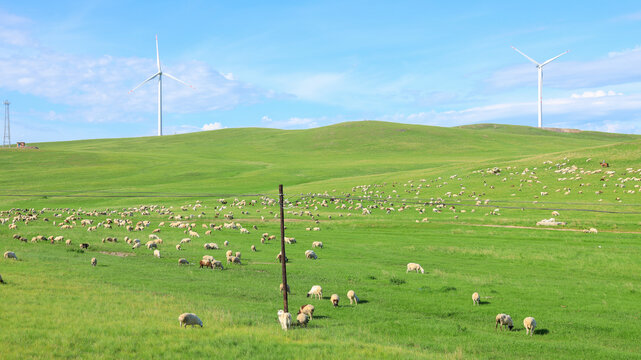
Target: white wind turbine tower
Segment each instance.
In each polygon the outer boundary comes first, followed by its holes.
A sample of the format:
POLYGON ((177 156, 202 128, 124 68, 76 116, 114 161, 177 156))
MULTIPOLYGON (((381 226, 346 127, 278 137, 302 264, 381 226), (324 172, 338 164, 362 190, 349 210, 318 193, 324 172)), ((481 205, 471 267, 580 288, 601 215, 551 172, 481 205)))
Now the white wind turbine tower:
POLYGON ((512 46, 513 49, 522 55, 535 64, 538 70, 538 127, 541 128, 542 126, 542 70, 543 66, 562 56, 566 54, 570 51, 569 50, 562 53, 542 63, 539 63, 534 60, 516 48, 516 47, 512 46))
POLYGON ((159 71, 128 92, 131 93, 138 88, 144 84, 150 81, 156 77, 158 77, 158 136, 162 136, 162 79, 163 75, 173 79, 192 88, 194 87, 177 78, 168 73, 162 71, 160 62, 159 58, 158 43, 158 38, 156 34, 157 65, 159 71))

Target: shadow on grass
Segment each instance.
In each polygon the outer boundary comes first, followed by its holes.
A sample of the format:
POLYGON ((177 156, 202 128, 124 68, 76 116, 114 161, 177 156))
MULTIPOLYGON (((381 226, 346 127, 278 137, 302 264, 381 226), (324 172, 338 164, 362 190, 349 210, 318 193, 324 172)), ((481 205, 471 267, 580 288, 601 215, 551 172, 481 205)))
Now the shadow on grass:
POLYGON ((321 315, 315 315, 312 320, 321 319, 326 319, 330 318, 329 316, 321 315))
POLYGON ((534 332, 535 335, 545 335, 549 334, 549 330, 547 329, 535 329, 534 332))
POLYGON ((369 301, 368 300, 360 299, 359 300, 358 304, 367 304, 369 301))
POLYGON ((488 305, 492 303, 488 301, 479 301, 479 305, 488 305))

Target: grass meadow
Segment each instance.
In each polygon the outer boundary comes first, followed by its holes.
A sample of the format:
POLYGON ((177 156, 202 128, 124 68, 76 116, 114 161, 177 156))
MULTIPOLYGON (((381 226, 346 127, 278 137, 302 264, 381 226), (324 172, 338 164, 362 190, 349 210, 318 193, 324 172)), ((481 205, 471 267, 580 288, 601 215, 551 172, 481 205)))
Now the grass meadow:
POLYGON ((310 130, 235 129, 153 138, 94 140, 38 144, 40 150, 0 150, 0 218, 10 218, 0 228, 0 251, 14 250, 19 260, 0 259, 0 273, 7 284, 0 286, 0 359, 84 358, 108 359, 145 358, 247 357, 265 359, 301 358, 480 359, 529 358, 641 359, 641 192, 641 137, 587 132, 574 134, 548 132, 532 128, 496 125, 443 128, 363 121, 310 130), (261 243, 261 233, 279 235, 278 205, 273 202, 279 182, 285 185, 287 234, 298 242, 287 246, 290 313, 308 302, 317 307, 308 327, 282 331, 275 316, 282 303, 278 240, 261 243), (185 236, 184 229, 168 227, 170 214, 141 210, 141 205, 164 207, 185 218, 200 235, 178 251, 174 246, 185 236), (130 232, 119 226, 88 232, 79 219, 103 222, 108 218, 151 222, 143 231, 130 232), (224 262, 226 250, 242 251, 242 265, 227 265, 223 271, 198 268, 198 262, 206 253, 224 262), (134 249, 122 240, 127 236, 146 242, 152 229, 160 228, 160 260, 144 247, 134 249), (226 228, 206 236, 203 225, 227 223, 222 215, 230 213, 250 234, 226 228), (205 327, 180 329, 177 318, 182 312, 197 313, 205 327), (495 331, 494 317, 499 313, 511 314, 516 331, 495 331), (72 245, 30 240, 36 235, 63 235, 72 245), (526 336, 522 319, 532 315, 538 323, 534 337, 526 336), (8 227, 15 216, 32 212, 38 212, 38 219, 8 227), (304 259, 313 241, 323 241, 317 260, 304 259), (323 300, 307 299, 306 294, 313 284, 323 286, 323 300), (536 226, 535 222, 553 216, 567 224, 555 227, 536 226), (79 218, 72 229, 61 229, 57 224, 74 213, 79 218), (422 264, 425 274, 406 273, 407 262, 422 264), (352 288, 362 301, 350 306, 345 293, 352 288), (334 309, 328 297, 335 292, 341 297, 340 306, 334 309), (481 294, 481 306, 473 306, 471 296, 475 291, 481 294), (205 242, 216 242, 221 250, 203 250, 205 242), (191 261, 191 266, 178 266, 179 257, 191 261), (101 242, 107 236, 119 238, 117 243, 101 242), (15 233, 28 239, 27 243, 11 238, 15 233), (609 169, 599 166, 601 159, 610 162, 609 169), (84 241, 91 246, 83 251, 77 246, 84 241), (89 266, 92 256, 98 259, 97 267, 89 266), (589 228, 599 229, 597 234, 583 232, 589 228), (104 215, 86 215, 96 210, 104 215), (497 175, 487 171, 499 167, 497 175))

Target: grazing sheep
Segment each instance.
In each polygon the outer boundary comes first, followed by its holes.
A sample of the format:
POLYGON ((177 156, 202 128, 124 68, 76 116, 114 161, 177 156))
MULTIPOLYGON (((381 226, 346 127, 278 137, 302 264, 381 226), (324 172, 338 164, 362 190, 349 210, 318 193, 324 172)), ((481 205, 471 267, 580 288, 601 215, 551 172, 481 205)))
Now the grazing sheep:
POLYGON ((206 260, 200 260, 199 264, 200 266, 200 268, 206 267, 207 268, 211 268, 213 271, 213 265, 210 261, 206 260))
POLYGON ((208 261, 213 262, 215 260, 213 256, 208 255, 204 255, 202 259, 208 261))
POLYGON ((155 257, 160 258, 161 258, 161 256, 159 250, 155 249, 153 253, 155 257))
POLYGON ((179 244, 176 245, 176 250, 180 251, 181 249, 181 245, 179 244))
POLYGON ((294 238, 285 237, 284 240, 285 243, 288 244, 294 244, 296 243, 296 239, 294 238))
POLYGON ((416 271, 418 274, 419 270, 422 274, 424 274, 424 270, 419 264, 415 263, 408 263, 406 273, 410 272, 411 271, 416 271))
POLYGON ((308 315, 303 313, 299 313, 297 316, 297 320, 300 327, 301 326, 307 327, 307 325, 309 321, 309 317, 308 315))
POLYGON ((323 248, 323 243, 319 241, 314 241, 312 244, 312 248, 314 248, 318 247, 323 248))
POLYGON ((222 270, 224 269, 221 261, 214 261, 212 262, 213 268, 218 268, 222 270))
POLYGON ((552 216, 556 217, 560 216, 559 212, 557 211, 553 211, 552 214, 552 216))
POLYGON ((200 237, 198 233, 192 230, 188 230, 190 231, 188 232, 190 237, 198 237, 198 238, 200 237))
POLYGON ((307 298, 311 296, 313 299, 315 296, 319 298, 317 299, 322 299, 322 290, 321 286, 317 285, 314 285, 307 294, 307 298))
POLYGON ((241 262, 241 259, 238 257, 232 256, 228 258, 228 263, 230 263, 230 262, 235 264, 239 264, 240 266, 241 262))
POLYGON ((307 250, 305 253, 305 257, 308 259, 317 259, 317 256, 314 251, 310 250, 307 250))
POLYGON ((183 313, 178 318, 180 326, 182 328, 184 324, 185 329, 188 325, 192 325, 192 328, 197 325, 201 326, 202 329, 203 325, 203 324, 199 317, 192 313, 183 313))
POLYGON ((181 239, 180 243, 182 244, 191 242, 191 239, 189 238, 184 238, 182 239, 181 239))
POLYGON ((226 257, 231 257, 233 255, 233 251, 232 250, 228 250, 226 253, 226 257))
POLYGON ((315 308, 313 305, 309 304, 308 304, 300 307, 299 313, 303 313, 307 315, 312 319, 315 308))
POLYGON ((91 259, 91 265, 95 267, 97 264, 97 260, 95 257, 91 259))
POLYGON ((524 326, 526 329, 526 335, 528 335, 528 334, 533 337, 535 328, 537 325, 535 319, 532 317, 526 317, 523 322, 524 326))
POLYGON ((241 251, 240 253, 239 251, 235 253, 235 255, 237 258, 241 258, 241 251))
MULTIPOLYGON (((284 290, 284 285, 282 282, 279 287, 280 293, 282 294, 284 290)), ((287 293, 291 294, 289 284, 287 286, 287 293)))
POLYGON ((336 307, 337 307, 339 303, 340 298, 339 297, 337 294, 332 294, 330 298, 330 300, 335 308, 336 307))
POLYGON ((4 258, 7 259, 16 259, 17 261, 17 257, 16 254, 12 251, 6 251, 4 254, 4 258))
MULTIPOLYGON (((281 251, 280 253, 279 251, 279 253, 276 258, 279 263, 282 263, 283 256, 281 251)), ((288 262, 288 258, 285 256, 284 260, 286 264, 288 262)))
POLYGON ((473 301, 473 305, 480 305, 480 296, 478 292, 474 292, 472 296, 473 301))
POLYGON ((133 244, 132 249, 136 249, 140 247, 141 245, 141 243, 137 242, 138 243, 134 243, 134 246, 133 244))
POLYGON ((591 228, 586 230, 582 231, 585 233, 597 234, 598 232, 599 231, 595 228, 591 228))
POLYGON ((72 245, 72 243, 71 239, 67 239, 65 242, 66 245, 68 246, 72 245))
POLYGON ((349 290, 347 293, 347 296, 350 302, 350 306, 351 305, 353 301, 357 306, 359 300, 358 295, 357 297, 355 293, 353 290, 349 290))
POLYGON ((278 318, 279 322, 280 323, 283 330, 287 331, 291 326, 291 320, 292 322, 291 314, 287 312, 287 313, 282 310, 279 310, 277 314, 278 314, 278 318))
POLYGON ((186 259, 182 258, 178 260, 178 264, 181 265, 189 265, 189 263, 186 259))
POLYGON ((502 332, 505 326, 507 326, 510 332, 513 328, 513 323, 510 315, 506 315, 506 314, 501 313, 496 316, 495 321, 496 319, 495 329, 500 325, 502 332))
POLYGON ((89 248, 89 244, 87 243, 82 243, 78 246, 82 249, 87 249, 89 248))
POLYGON ((256 252, 257 251, 255 245, 251 245, 251 251, 256 252))
POLYGON ((224 244, 224 246, 228 246, 229 245, 229 241, 225 241, 224 244))

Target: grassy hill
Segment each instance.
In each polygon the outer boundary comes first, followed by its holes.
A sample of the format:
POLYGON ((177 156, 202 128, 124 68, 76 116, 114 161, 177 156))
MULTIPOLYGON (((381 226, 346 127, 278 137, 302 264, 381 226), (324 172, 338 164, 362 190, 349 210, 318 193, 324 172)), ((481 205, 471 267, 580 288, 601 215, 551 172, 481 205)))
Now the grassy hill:
POLYGON ((641 140, 639 136, 591 132, 561 133, 526 127, 488 124, 446 128, 369 121, 339 124, 310 130, 230 129, 161 137, 78 141, 37 144, 39 150, 0 150, 0 220, 0 252, 13 250, 20 260, 0 259, 0 274, 6 283, 0 286, 0 331, 2 359, 59 358, 190 358, 211 356, 265 358, 366 358, 487 359, 525 357, 571 359, 640 358, 641 244, 641 140), (277 241, 260 242, 262 233, 279 234, 278 208, 273 201, 279 183, 285 184, 287 235, 297 238, 297 244, 287 245, 290 312, 309 302, 317 307, 310 326, 283 332, 275 319, 282 305, 280 266, 274 259, 281 246, 277 241), (226 250, 242 251, 242 265, 228 265, 224 271, 200 269, 197 262, 207 253, 224 262, 226 250), (154 229, 159 229, 161 259, 144 247, 134 249, 123 240, 126 236, 146 242, 154 229), (179 329, 177 316, 185 311, 198 314, 206 326, 195 329, 179 329), (178 250, 175 246, 188 234, 168 225, 179 217, 200 234, 178 250), (512 315, 516 332, 496 332, 493 321, 498 312, 512 315), (103 227, 109 220, 151 223, 141 231, 127 231, 124 226, 103 227), (204 232, 229 221, 224 216, 230 213, 250 234, 231 229, 204 232), (539 324, 533 337, 526 336, 522 321, 532 315, 539 324), (323 286, 323 300, 311 300, 304 295, 314 284, 323 286), (323 241, 317 260, 304 259, 313 241, 323 241), (38 235, 63 236, 73 244, 33 240, 38 235), (553 216, 566 224, 553 227, 535 226, 536 222, 553 216), (352 288, 363 301, 357 306, 349 305, 345 294, 352 288), (406 273, 407 262, 421 263, 426 273, 406 273), (35 214, 36 219, 15 221, 16 230, 8 227, 18 215, 35 214), (341 295, 340 307, 330 306, 329 295, 341 295), (480 292, 482 305, 472 306, 471 294, 480 292), (222 250, 205 250, 203 244, 215 241, 222 250), (82 219, 93 220, 94 232, 79 224, 82 219), (177 266, 179 257, 189 260, 192 266, 177 266), (117 243, 101 241, 106 237, 118 237, 117 243), (91 246, 85 251, 77 247, 83 241, 91 246), (89 266, 92 256, 98 259, 98 267, 89 266), (598 164, 603 159, 612 165, 606 169, 598 164), (70 229, 60 228, 68 216, 70 229), (593 227, 599 233, 583 233, 593 227), (15 233, 28 241, 13 239, 15 233))

